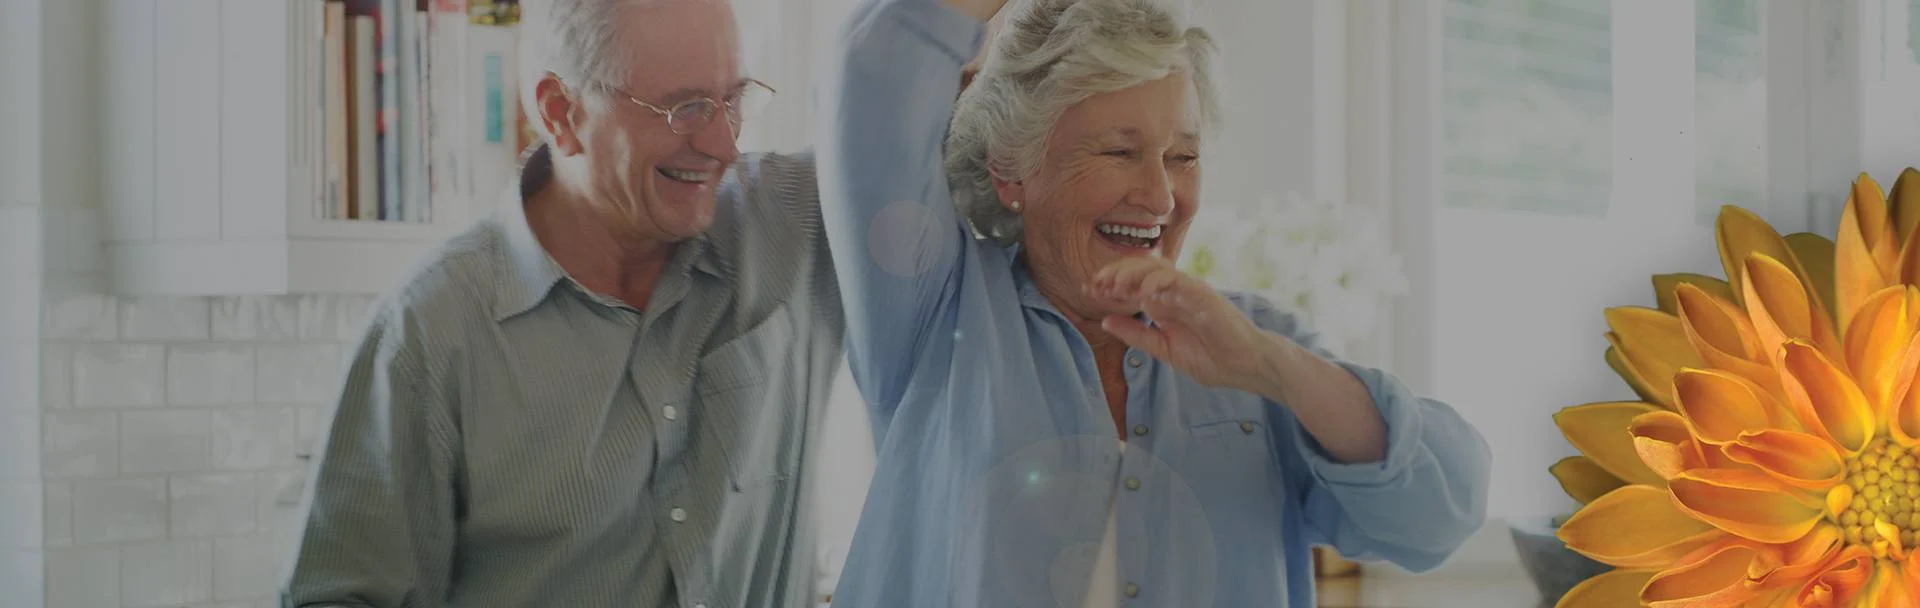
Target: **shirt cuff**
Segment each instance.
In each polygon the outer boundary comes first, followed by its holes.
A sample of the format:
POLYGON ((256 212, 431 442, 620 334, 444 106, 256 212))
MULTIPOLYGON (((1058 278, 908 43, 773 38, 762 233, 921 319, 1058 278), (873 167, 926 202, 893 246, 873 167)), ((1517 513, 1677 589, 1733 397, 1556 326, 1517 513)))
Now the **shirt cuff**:
POLYGON ((955 58, 959 64, 965 65, 975 57, 983 41, 986 25, 943 0, 894 0, 885 10, 889 13, 888 17, 896 19, 919 37, 955 58))
POLYGON ((1418 443, 1421 435, 1418 398, 1396 380, 1382 371, 1340 361, 1334 361, 1365 385, 1386 426, 1387 446, 1383 460, 1363 463, 1343 463, 1335 461, 1322 445, 1295 420, 1293 424, 1296 443, 1302 456, 1315 476, 1324 483, 1354 486, 1378 486, 1388 484, 1408 469, 1418 450, 1418 443))

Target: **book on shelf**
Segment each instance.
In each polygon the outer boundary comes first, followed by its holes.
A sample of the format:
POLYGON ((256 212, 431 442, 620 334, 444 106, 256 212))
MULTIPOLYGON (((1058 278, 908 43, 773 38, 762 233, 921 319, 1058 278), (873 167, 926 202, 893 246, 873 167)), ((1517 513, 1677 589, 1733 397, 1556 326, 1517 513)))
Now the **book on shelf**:
POLYGON ((512 0, 299 0, 297 32, 301 33, 295 68, 306 73, 296 75, 298 158, 307 159, 303 184, 313 199, 313 213, 317 219, 431 224, 436 203, 460 204, 494 195, 514 176, 519 152, 535 140, 518 100, 519 5, 512 0))

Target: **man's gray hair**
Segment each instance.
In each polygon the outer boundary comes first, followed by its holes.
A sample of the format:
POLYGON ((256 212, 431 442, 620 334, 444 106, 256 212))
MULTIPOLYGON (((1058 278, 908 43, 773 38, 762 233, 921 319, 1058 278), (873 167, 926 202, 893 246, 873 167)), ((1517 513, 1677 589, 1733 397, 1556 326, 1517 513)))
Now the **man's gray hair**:
POLYGON ((1026 179, 1039 170, 1054 125, 1068 108, 1094 95, 1127 89, 1185 71, 1197 92, 1203 124, 1210 127, 1218 120, 1218 94, 1212 79, 1215 44, 1208 32, 1187 23, 1184 9, 1167 0, 1017 0, 1006 8, 1006 20, 978 73, 957 102, 945 150, 945 164, 955 206, 978 232, 1006 246, 1018 242, 1022 231, 1021 216, 1003 207, 994 187, 995 174, 1014 181, 1026 179))
POLYGON ((519 97, 533 127, 544 136, 548 136, 537 117, 535 86, 547 72, 555 73, 573 92, 599 90, 588 83, 619 86, 628 71, 625 61, 628 56, 618 32, 620 11, 644 4, 651 0, 522 0, 519 48, 519 97))

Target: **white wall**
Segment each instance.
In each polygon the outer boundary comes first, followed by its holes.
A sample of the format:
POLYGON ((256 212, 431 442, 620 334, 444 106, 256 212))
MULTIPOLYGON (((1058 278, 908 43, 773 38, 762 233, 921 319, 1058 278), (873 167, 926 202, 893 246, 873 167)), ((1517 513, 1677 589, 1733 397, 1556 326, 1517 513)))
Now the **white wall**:
POLYGON ((41 100, 40 95, 43 17, 39 0, 0 0, 0 55, 9 59, 0 63, 0 132, 8 135, 0 140, 0 586, 9 600, 38 607, 44 599, 43 494, 39 473, 39 393, 37 369, 41 276, 40 206, 43 196, 41 169, 41 100))

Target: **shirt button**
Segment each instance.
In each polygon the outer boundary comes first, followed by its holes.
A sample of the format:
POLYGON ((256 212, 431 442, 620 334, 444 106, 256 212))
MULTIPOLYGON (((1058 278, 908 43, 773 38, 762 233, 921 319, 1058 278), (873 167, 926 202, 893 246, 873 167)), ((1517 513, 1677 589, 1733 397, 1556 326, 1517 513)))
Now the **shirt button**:
POLYGON ((1133 583, 1127 583, 1123 590, 1125 595, 1130 598, 1138 597, 1139 592, 1139 586, 1133 583))
POLYGON ((1254 424, 1250 421, 1242 421, 1239 425, 1244 434, 1252 434, 1254 430, 1254 424))
POLYGON ((1137 368, 1141 366, 1143 362, 1141 358, 1138 355, 1129 357, 1128 364, 1132 367, 1137 368))
POLYGON ((1143 436, 1148 435, 1149 429, 1146 425, 1142 424, 1143 425, 1136 425, 1133 429, 1133 433, 1137 436, 1143 436))
POLYGON ((677 419, 677 408, 670 405, 664 407, 662 412, 664 419, 671 421, 677 419))
POLYGON ((1136 477, 1130 477, 1125 480, 1125 487, 1130 490, 1138 490, 1141 485, 1140 480, 1136 477))
POLYGON ((683 508, 671 508, 669 515, 670 519, 675 522, 684 522, 688 516, 683 508))

